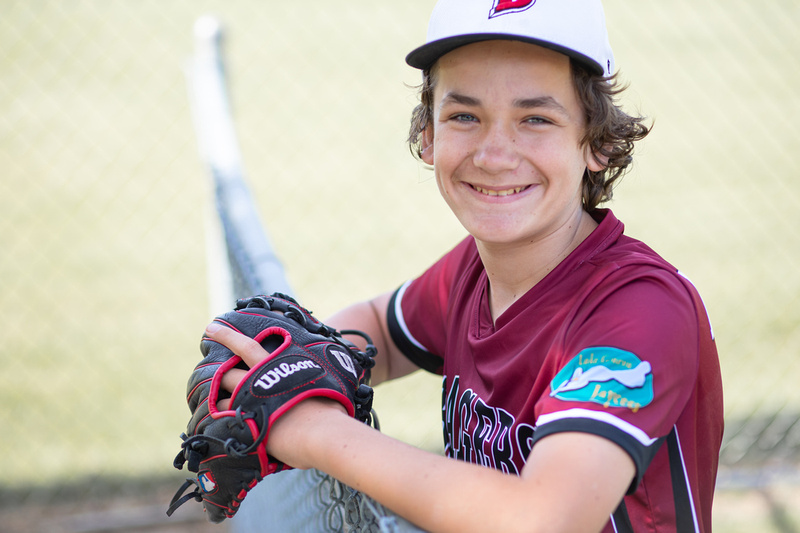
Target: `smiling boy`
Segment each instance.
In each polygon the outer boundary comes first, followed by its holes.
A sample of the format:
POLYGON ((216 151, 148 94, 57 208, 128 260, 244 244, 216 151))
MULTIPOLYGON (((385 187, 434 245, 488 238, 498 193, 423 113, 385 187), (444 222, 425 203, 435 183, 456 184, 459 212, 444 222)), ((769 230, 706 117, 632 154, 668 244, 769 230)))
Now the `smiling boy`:
MULTIPOLYGON (((326 322, 336 327, 357 328, 370 334, 379 350, 372 383, 398 378, 420 368, 443 375, 443 422, 446 458, 400 443, 348 417, 339 405, 325 400, 305 400, 279 419, 269 432, 269 453, 296 468, 319 468, 375 499, 428 531, 604 531, 711 532, 711 508, 722 429, 722 390, 716 347, 701 299, 686 278, 644 244, 625 235, 622 223, 598 204, 610 198, 612 185, 630 164, 633 143, 648 134, 640 118, 628 116, 613 102, 617 89, 602 9, 599 0, 440 0, 431 17, 427 42, 407 56, 408 63, 424 72, 420 106, 413 113, 410 141, 421 160, 433 167, 440 193, 470 235, 421 275, 391 292, 344 309, 326 322)), ((229 329, 209 327, 206 334, 227 346, 252 366, 268 355, 261 347, 229 329)), ((244 370, 225 375, 226 388, 233 391, 244 370)))
POLYGON ((521 295, 538 282, 592 232, 598 223, 581 206, 581 182, 586 169, 597 172, 604 169, 588 148, 580 143, 586 126, 584 115, 573 88, 568 57, 560 53, 521 42, 494 40, 463 46, 445 55, 437 62, 432 123, 423 131, 421 158, 434 167, 437 183, 443 197, 460 222, 474 238, 490 280, 490 308, 495 319, 521 295))

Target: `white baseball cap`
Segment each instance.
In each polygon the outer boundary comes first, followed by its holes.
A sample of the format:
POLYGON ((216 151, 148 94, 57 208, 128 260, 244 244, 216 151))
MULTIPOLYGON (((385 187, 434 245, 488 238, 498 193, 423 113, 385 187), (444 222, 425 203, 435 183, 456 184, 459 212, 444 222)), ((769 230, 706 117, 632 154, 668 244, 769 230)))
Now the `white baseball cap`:
POLYGON ((434 8, 429 22, 426 43, 407 54, 406 61, 410 66, 424 70, 429 69, 441 56, 463 45, 486 40, 514 40, 532 43, 564 54, 584 65, 593 73, 609 76, 614 72, 614 60, 607 33, 603 8, 600 0, 439 0, 434 8))

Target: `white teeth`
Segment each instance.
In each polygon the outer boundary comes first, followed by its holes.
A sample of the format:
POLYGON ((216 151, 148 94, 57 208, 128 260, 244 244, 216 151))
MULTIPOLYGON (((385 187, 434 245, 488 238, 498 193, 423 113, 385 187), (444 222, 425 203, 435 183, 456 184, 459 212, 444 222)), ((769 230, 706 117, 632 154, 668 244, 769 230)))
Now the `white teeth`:
POLYGON ((518 187, 510 189, 502 190, 495 190, 485 189, 478 186, 473 186, 474 189, 479 192, 491 196, 506 196, 518 193, 525 189, 527 187, 518 187))

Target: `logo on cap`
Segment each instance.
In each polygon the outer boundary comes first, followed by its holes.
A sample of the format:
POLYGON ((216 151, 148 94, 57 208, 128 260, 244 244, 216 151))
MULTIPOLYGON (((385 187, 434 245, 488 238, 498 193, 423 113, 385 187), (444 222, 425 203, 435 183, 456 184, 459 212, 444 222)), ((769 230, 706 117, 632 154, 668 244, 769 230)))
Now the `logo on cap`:
POLYGON ((510 13, 516 13, 527 10, 535 4, 536 0, 494 0, 494 4, 490 12, 489 18, 491 18, 510 13))

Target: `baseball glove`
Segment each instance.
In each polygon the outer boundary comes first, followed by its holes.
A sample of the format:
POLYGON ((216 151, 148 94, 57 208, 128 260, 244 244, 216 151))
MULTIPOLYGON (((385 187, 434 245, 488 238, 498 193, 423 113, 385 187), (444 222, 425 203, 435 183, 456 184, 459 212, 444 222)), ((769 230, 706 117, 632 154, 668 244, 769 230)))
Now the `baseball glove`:
POLYGON ((187 399, 192 415, 174 466, 181 470, 184 464, 197 476, 187 480, 174 496, 167 511, 169 516, 182 504, 192 499, 202 503, 211 522, 217 523, 234 515, 248 492, 267 475, 291 468, 265 453, 270 427, 282 415, 302 400, 317 396, 333 399, 342 404, 350 415, 367 423, 371 422, 372 389, 368 386, 369 370, 374 364, 375 349, 367 334, 353 330, 338 331, 321 323, 289 296, 276 293, 271 296, 257 296, 239 300, 235 310, 217 317, 214 321, 255 339, 271 355, 249 370, 241 358, 222 345, 204 336, 201 342, 202 359, 191 375, 187 387, 187 399), (231 395, 221 388, 222 375, 234 368, 246 369, 247 373, 231 395), (343 334, 359 334, 367 340, 368 348, 363 352, 345 338, 343 334), (222 398, 230 398, 230 408, 221 412, 216 406, 222 398), (183 494, 193 485, 193 492, 183 494))

